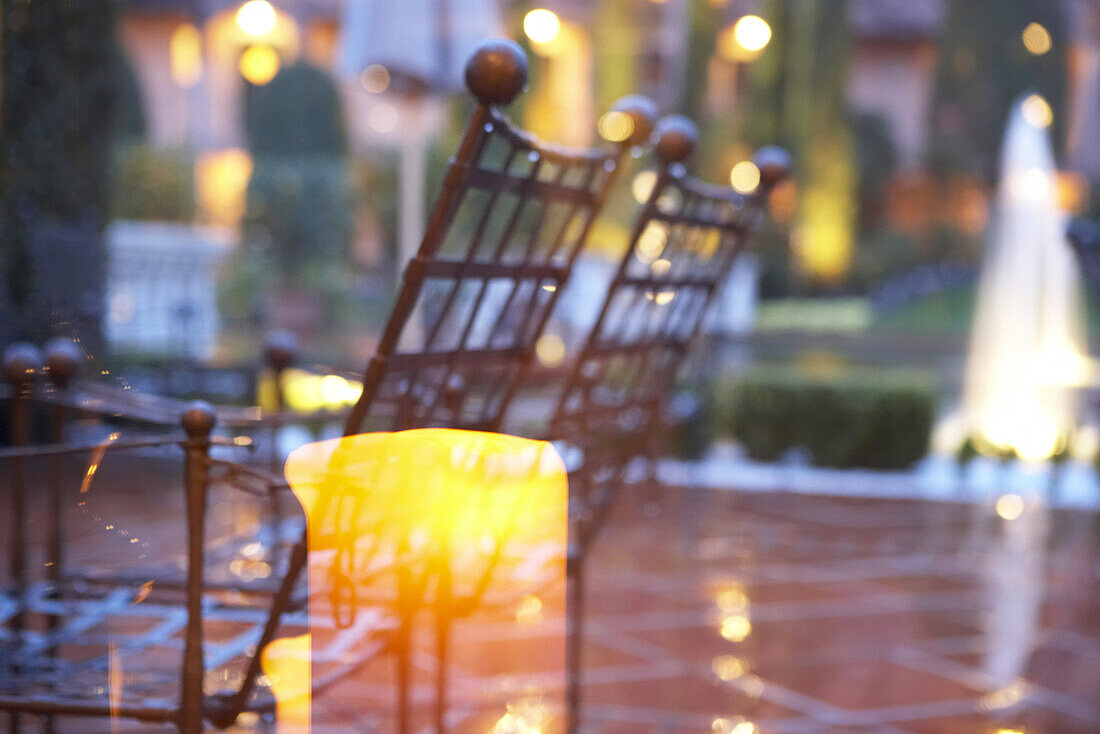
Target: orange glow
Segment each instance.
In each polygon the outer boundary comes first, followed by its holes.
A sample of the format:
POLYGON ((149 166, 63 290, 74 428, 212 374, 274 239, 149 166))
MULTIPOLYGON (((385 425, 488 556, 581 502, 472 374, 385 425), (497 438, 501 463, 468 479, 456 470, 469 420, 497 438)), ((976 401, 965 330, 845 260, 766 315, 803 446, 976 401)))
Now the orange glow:
MULTIPOLYGON (((308 444, 290 453, 284 472, 306 515, 308 531, 310 607, 314 677, 323 675, 321 653, 337 636, 352 629, 376 630, 387 620, 400 620, 405 642, 394 643, 395 656, 407 655, 417 620, 427 614, 435 620, 428 629, 454 628, 448 650, 468 671, 480 664, 507 665, 509 659, 496 659, 462 635, 462 621, 511 630, 526 659, 540 660, 538 677, 516 682, 517 688, 542 699, 555 695, 564 684, 564 637, 560 623, 564 613, 565 554, 567 537, 567 478, 563 462, 550 443, 492 433, 432 428, 390 433, 370 433, 308 444), (546 671, 562 671, 557 685, 545 676, 546 671)), ((395 693, 399 683, 378 673, 376 690, 395 693)), ((490 709, 501 704, 498 689, 492 702, 486 701, 490 709)), ((513 711, 500 709, 496 716, 519 716, 513 711)), ((428 684, 414 675, 409 685, 428 684)), ((363 704, 386 705, 385 699, 363 704)))
POLYGON ((251 156, 243 149, 233 148, 202 153, 196 162, 195 171, 196 194, 202 219, 205 223, 235 228, 245 213, 247 188, 253 168, 251 156))
POLYGON ((1055 175, 1055 195, 1060 209, 1070 215, 1080 215, 1084 210, 1089 197, 1089 183, 1087 177, 1072 171, 1058 171, 1055 175))
POLYGON ((274 640, 262 651, 261 660, 264 673, 271 684, 271 689, 276 701, 276 734, 309 734, 311 725, 311 677, 310 673, 311 635, 305 635, 274 640))
POLYGON ((261 44, 250 46, 243 51, 239 60, 239 70, 242 76, 253 85, 262 86, 270 82, 278 72, 281 66, 281 62, 278 52, 271 46, 261 44))
POLYGON ((200 32, 193 24, 185 23, 173 30, 169 45, 171 72, 172 78, 179 86, 187 88, 194 86, 202 77, 203 63, 202 38, 200 32))
MULTIPOLYGON (((286 475, 310 522, 310 547, 350 551, 369 540, 414 563, 433 554, 449 562, 454 571, 472 570, 483 554, 506 550, 513 552, 563 541, 567 494, 565 467, 550 444, 506 435, 447 429, 423 429, 393 433, 372 433, 308 444, 294 451, 287 460, 286 475), (331 508, 340 506, 339 519, 331 508)), ((522 555, 515 558, 529 566, 522 555)))

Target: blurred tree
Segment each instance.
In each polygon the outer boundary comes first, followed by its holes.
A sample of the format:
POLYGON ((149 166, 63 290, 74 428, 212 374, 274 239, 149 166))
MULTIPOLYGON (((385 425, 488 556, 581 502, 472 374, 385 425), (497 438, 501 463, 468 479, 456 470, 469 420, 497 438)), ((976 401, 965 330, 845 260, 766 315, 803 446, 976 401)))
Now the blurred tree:
POLYGON ((190 155, 180 151, 163 151, 144 143, 137 142, 119 146, 115 155, 109 215, 111 219, 148 220, 189 223, 194 219, 196 208, 194 161, 190 155))
POLYGON ((347 137, 339 92, 327 73, 304 61, 297 61, 282 68, 272 81, 262 87, 251 86, 249 93, 247 127, 249 148, 255 158, 279 156, 314 156, 343 157, 347 151, 347 137))
POLYGON ((248 189, 243 246, 238 252, 223 293, 223 305, 230 317, 256 319, 268 326, 308 329, 347 315, 351 290, 349 248, 352 229, 352 193, 343 112, 338 90, 328 74, 302 60, 283 67, 267 85, 248 89, 246 129, 254 166, 248 189))
MULTIPOLYGON (((846 96, 851 41, 846 0, 837 0, 826 5, 795 0, 770 0, 762 4, 759 11, 773 31, 768 47, 748 68, 748 92, 741 121, 744 137, 754 146, 775 142, 788 148, 794 157, 799 189, 794 255, 801 271, 815 287, 835 288, 847 273, 854 245, 858 207, 859 177, 854 136, 846 96)), ((787 267, 787 253, 765 253, 765 267, 787 267)), ((782 277, 774 273, 767 277, 773 288, 782 277)))
POLYGON ((1014 99, 1027 92, 1037 92, 1046 98, 1054 111, 1052 138, 1059 146, 1063 138, 1066 104, 1066 48, 1068 43, 1063 5, 1045 0, 967 0, 951 2, 940 40, 931 125, 933 140, 930 163, 936 172, 944 175, 961 171, 993 179, 1008 112, 1014 99), (1046 50, 1039 54, 1031 52, 1025 44, 1024 31, 1037 22, 1049 34, 1045 43, 1040 31, 1037 40, 1029 39, 1033 51, 1046 50))
MULTIPOLYGON (((90 351, 99 351, 105 280, 103 230, 111 147, 117 131, 117 102, 127 64, 114 36, 115 3, 110 0, 54 0, 48 3, 11 0, 0 5, 2 78, 0 82, 0 203, 3 220, 3 281, 0 285, 0 300, 10 304, 6 338, 26 338, 41 341, 54 333, 81 339, 90 351)), ((140 98, 134 95, 126 108, 124 130, 141 132, 140 98)))

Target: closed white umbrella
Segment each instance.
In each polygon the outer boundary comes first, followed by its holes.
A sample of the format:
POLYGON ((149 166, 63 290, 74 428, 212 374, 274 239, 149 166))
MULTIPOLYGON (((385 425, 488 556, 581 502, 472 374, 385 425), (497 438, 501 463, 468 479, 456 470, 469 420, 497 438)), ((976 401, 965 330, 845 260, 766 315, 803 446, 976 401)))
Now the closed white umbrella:
MULTIPOLYGON (((443 117, 434 93, 448 93, 462 88, 464 64, 478 44, 489 38, 502 35, 502 20, 497 0, 346 0, 337 56, 337 75, 356 84, 364 69, 373 65, 383 66, 389 74, 389 96, 398 112, 398 124, 391 126, 394 142, 400 145, 399 267, 416 253, 424 228, 424 202, 427 143, 436 134, 443 117)), ((351 121, 353 130, 357 122, 370 121, 370 115, 360 115, 351 121)))
POLYGON ((502 24, 497 0, 347 0, 337 56, 337 72, 346 78, 356 79, 367 66, 378 64, 397 74, 418 80, 434 91, 453 91, 462 87, 462 71, 466 60, 481 41, 501 34, 502 24))

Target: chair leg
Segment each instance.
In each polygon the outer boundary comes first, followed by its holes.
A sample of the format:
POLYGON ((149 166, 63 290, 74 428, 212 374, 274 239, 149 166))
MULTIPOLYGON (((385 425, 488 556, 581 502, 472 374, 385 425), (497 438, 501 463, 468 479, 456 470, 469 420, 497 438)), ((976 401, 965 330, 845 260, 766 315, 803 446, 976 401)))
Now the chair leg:
POLYGON ((572 547, 567 562, 567 603, 568 607, 566 671, 566 709, 568 734, 578 733, 581 702, 582 653, 584 605, 583 553, 572 547))

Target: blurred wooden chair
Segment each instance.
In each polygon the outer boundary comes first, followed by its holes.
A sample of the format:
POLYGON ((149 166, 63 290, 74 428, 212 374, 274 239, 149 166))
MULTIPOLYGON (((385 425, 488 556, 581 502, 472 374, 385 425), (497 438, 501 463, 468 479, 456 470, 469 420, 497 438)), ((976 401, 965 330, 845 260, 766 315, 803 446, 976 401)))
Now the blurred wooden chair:
MULTIPOLYGON (((277 636, 304 632, 306 606, 299 582, 308 557, 305 530, 299 526, 285 554, 255 559, 255 534, 212 548, 207 541, 207 511, 212 493, 244 491, 270 500, 288 489, 281 477, 260 467, 222 458, 221 453, 248 442, 213 435, 217 424, 235 432, 267 429, 296 419, 288 415, 262 416, 256 409, 210 407, 112 389, 95 381, 75 379, 82 356, 62 343, 47 350, 48 385, 37 379, 43 359, 28 345, 11 346, 5 356, 12 447, 0 449, 12 503, 8 591, 0 600, 4 654, 0 672, 0 711, 11 712, 11 731, 18 731, 22 714, 78 715, 174 722, 186 734, 201 732, 205 721, 226 728, 244 712, 271 712, 275 703, 261 689, 261 653, 277 636), (93 566, 98 559, 66 556, 63 515, 73 502, 107 533, 88 542, 117 537, 117 525, 88 506, 90 487, 95 497, 111 495, 96 484, 96 476, 115 458, 130 482, 141 484, 141 472, 128 472, 124 463, 153 452, 159 461, 154 477, 160 495, 183 499, 185 555, 165 569, 140 553, 132 573, 84 573, 74 561, 93 566), (151 429, 149 435, 111 433, 107 441, 76 441, 70 432, 74 418, 110 426, 136 423, 151 429), (48 444, 32 445, 38 402, 50 406, 48 444), (76 457, 84 478, 75 496, 61 468, 61 457, 76 457), (29 496, 46 494, 45 523, 27 507, 29 496), (222 581, 210 576, 222 562, 247 572, 222 581), (80 661, 68 658, 67 652, 90 635, 94 645, 80 661), (175 496, 165 477, 178 476, 178 449, 183 451, 182 489, 175 496), (39 534, 23 531, 31 521, 44 526, 45 549, 38 548, 39 534), (32 573, 32 558, 44 558, 45 578, 32 573), (168 663, 182 649, 182 672, 168 663), (219 625, 218 641, 203 640, 219 625), (137 683, 141 671, 157 680, 137 683)), ((446 175, 419 251, 406 268, 400 292, 376 353, 363 375, 363 391, 344 423, 344 434, 421 427, 497 429, 532 360, 535 345, 627 153, 649 140, 654 105, 640 96, 624 98, 615 107, 620 134, 611 146, 575 150, 542 142, 510 121, 493 106, 509 104, 527 83, 527 60, 520 47, 509 41, 489 41, 476 52, 466 67, 466 82, 477 103, 446 175)), ((387 622, 380 613, 350 658, 313 683, 321 689, 386 647, 387 622)), ((286 367, 292 355, 291 345, 275 343, 268 356, 274 368, 286 367)), ((147 540, 127 531, 125 541, 143 549, 147 540)))

